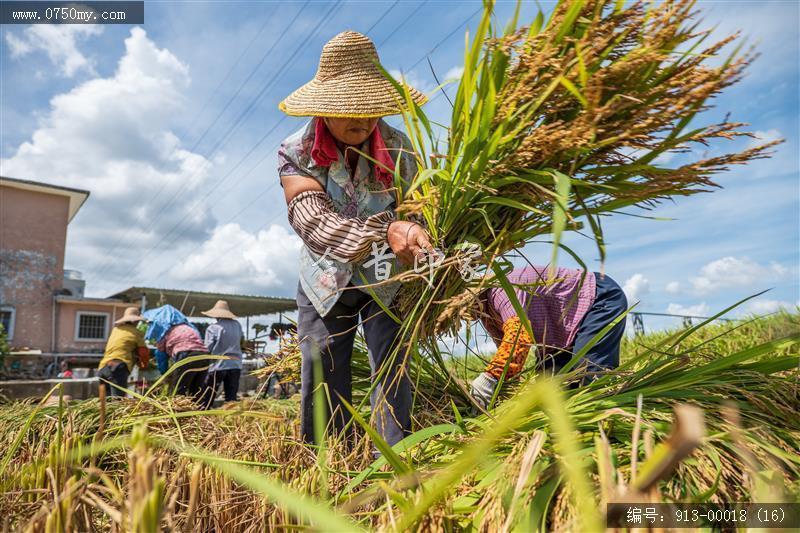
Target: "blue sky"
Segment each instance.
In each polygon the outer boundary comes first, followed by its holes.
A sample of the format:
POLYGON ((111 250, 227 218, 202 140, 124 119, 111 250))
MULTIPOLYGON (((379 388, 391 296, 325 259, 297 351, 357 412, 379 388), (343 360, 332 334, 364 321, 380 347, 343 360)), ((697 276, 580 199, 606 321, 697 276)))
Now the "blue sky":
MULTIPOLYGON (((144 26, 1 26, 0 155, 3 175, 91 189, 91 198, 70 226, 66 266, 85 272, 89 294, 104 296, 132 285, 142 285, 294 296, 299 241, 287 224, 285 206, 275 170, 275 146, 303 123, 302 119, 284 118, 276 106, 283 97, 313 76, 322 44, 346 28, 369 33, 387 70, 402 71, 410 82, 426 92, 435 86, 426 55, 441 79, 458 73, 466 29, 477 21, 480 2, 405 1, 395 2, 146 2, 144 26)), ((609 251, 605 270, 639 300, 641 310, 707 314, 763 289, 773 289, 745 309, 762 313, 798 304, 800 255, 799 68, 800 16, 797 2, 698 2, 706 27, 715 26, 719 36, 740 29, 762 52, 743 81, 726 92, 700 121, 718 120, 727 113, 766 139, 786 138, 774 157, 719 175, 720 190, 661 205, 646 215, 676 219, 659 221, 617 216, 603 221, 609 251)), ((566 240, 589 264, 598 267, 593 243, 575 234, 566 240)), ((430 115, 446 122, 448 103, 439 97, 426 107, 430 115)), ((534 243, 525 249, 531 259, 542 261, 549 257, 547 245, 534 243)), ((496 11, 499 20, 506 21, 515 3, 499 2, 496 11)), ((523 3, 523 20, 533 17, 535 3, 523 3)), ((665 319, 648 321, 650 327, 677 325, 665 319)), ((749 141, 742 138, 730 146, 745 146, 749 141)))

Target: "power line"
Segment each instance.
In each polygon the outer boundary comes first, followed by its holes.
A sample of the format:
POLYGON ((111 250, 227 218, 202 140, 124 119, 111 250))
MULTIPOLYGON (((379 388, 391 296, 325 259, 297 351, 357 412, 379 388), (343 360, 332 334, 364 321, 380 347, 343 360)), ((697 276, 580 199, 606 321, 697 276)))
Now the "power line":
MULTIPOLYGON (((279 76, 285 72, 285 67, 289 65, 294 59, 310 42, 312 38, 316 35, 323 24, 329 22, 329 18, 335 9, 341 4, 341 0, 339 0, 322 16, 311 32, 309 36, 301 40, 301 44, 294 51, 286 60, 282 66, 278 68, 273 77, 264 86, 257 96, 240 115, 222 138, 217 144, 212 152, 213 153, 222 145, 225 139, 246 116, 251 112, 255 105, 272 85, 276 82, 279 76)), ((177 228, 188 218, 192 211, 190 208, 184 217, 176 224, 172 226, 165 236, 160 239, 146 251, 145 255, 149 255, 177 228)), ((253 146, 237 164, 236 167, 244 161, 266 138, 276 127, 286 119, 284 115, 276 125, 253 146)), ((231 171, 223 177, 223 179, 213 186, 203 199, 207 198, 209 194, 225 181, 233 173, 231 171)), ((135 264, 126 275, 129 276, 135 271, 135 264)), ((171 244, 178 238, 171 240, 171 244)), ((194 206, 199 205, 197 201, 194 206)))
MULTIPOLYGON (((247 53, 272 20, 272 17, 278 9, 282 2, 278 2, 270 13, 265 16, 264 22, 256 33, 225 75, 219 82, 209 97, 201 107, 200 112, 196 114, 193 121, 186 129, 186 131, 192 131, 198 120, 209 106, 218 92, 247 53)), ((264 57, 270 53, 268 52, 264 57)))
MULTIPOLYGON (((277 181, 267 187, 247 204, 231 216, 224 222, 220 225, 226 225, 233 221, 255 204, 259 200, 276 186, 280 182, 277 181)), ((264 156, 249 169, 243 177, 247 176, 255 170, 267 157, 270 154, 280 146, 280 142, 272 146, 270 150, 266 152, 264 156)), ((269 224, 274 221, 281 212, 278 212, 266 222, 255 230, 257 232, 263 229, 269 224)), ((178 262, 175 262, 161 270, 155 277, 157 278, 161 276, 171 269, 175 267, 178 262)), ((197 252, 202 245, 197 246, 190 253, 197 252)), ((236 247, 232 246, 224 252, 226 253, 232 250, 236 247)))
MULTIPOLYGON (((482 11, 482 7, 474 12, 455 28, 443 39, 438 42, 412 66, 412 69, 437 49, 442 44, 478 13, 482 11)), ((215 185, 213 189, 206 194, 201 201, 210 195, 211 192, 229 177, 232 173, 266 138, 286 117, 283 117, 268 133, 259 140, 256 144, 237 164, 220 182, 215 185)), ((228 224, 242 213, 248 209, 261 197, 274 187, 277 182, 270 186, 244 207, 227 220, 224 224, 228 224)), ((265 86, 253 102, 237 120, 236 123, 240 121, 254 104, 256 102, 260 99, 262 95, 273 83, 282 69, 281 67, 271 81, 265 86)), ((191 208, 187 214, 177 225, 173 226, 165 237, 158 241, 155 246, 151 247, 145 255, 149 255, 166 237, 188 217, 188 213, 192 212, 191 208)), ((317 25, 311 36, 316 35, 317 31, 323 22, 327 19, 330 14, 338 5, 342 1, 339 1, 331 8, 317 25)), ((397 1, 388 8, 370 28, 371 31, 396 5, 397 1)), ((280 212, 279 212, 268 221, 268 222, 256 229, 256 232, 261 230, 274 220, 280 212)), ((285 65, 294 58, 304 46, 302 48, 298 48, 286 62, 285 65)), ((161 276, 162 275, 175 266, 175 264, 173 264, 161 271, 157 276, 161 276)), ((259 165, 267 156, 266 155, 248 171, 247 175, 259 165)), ((387 41, 396 33, 397 29, 381 42, 384 43, 387 41)), ((180 232, 170 244, 174 243, 177 238, 185 232, 180 232)), ((417 8, 414 12, 415 13, 428 1, 426 0, 422 5, 417 8)), ((400 25, 404 24, 411 17, 409 16, 400 25)), ((268 154, 275 149, 278 145, 275 146, 268 154)), ((310 40, 310 37, 306 40, 306 41, 310 40)))
POLYGON ((472 19, 474 16, 483 11, 483 7, 480 7, 469 16, 442 39, 430 50, 413 65, 410 67, 409 71, 413 70, 420 63, 427 57, 431 55, 439 46, 445 42, 472 19))
MULTIPOLYGON (((194 152, 208 132, 216 125, 220 117, 228 108, 233 100, 238 96, 242 89, 251 79, 284 36, 292 25, 308 5, 310 0, 306 0, 306 2, 294 16, 290 23, 285 27, 283 33, 276 39, 254 67, 250 71, 250 73, 244 81, 240 83, 236 91, 228 100, 223 109, 205 129, 202 134, 193 144, 189 151, 194 152)), ((106 273, 111 266, 115 261, 113 257, 106 260, 101 267, 94 272, 94 275, 101 276, 106 273)), ((128 228, 116 241, 111 247, 111 253, 112 255, 123 241, 131 232, 131 228, 128 228)), ((162 213, 172 204, 180 191, 180 189, 171 195, 173 196, 158 210, 162 213)), ((147 203, 151 204, 154 203, 165 189, 159 188, 147 203)), ((158 213, 150 222, 148 230, 155 227, 155 222, 161 217, 158 213)), ((270 18, 268 16, 266 21, 259 32, 256 36, 260 35, 270 18)), ((234 69, 230 69, 222 81, 224 82, 234 69)), ((210 158, 213 154, 213 152, 206 157, 210 158)), ((192 176, 193 179, 197 174, 197 171, 192 176)), ((244 53, 239 56, 241 60, 244 53)))
MULTIPOLYGON (((216 125, 222 115, 261 66, 274 49, 277 44, 282 42, 282 39, 308 5, 311 0, 306 0, 300 10, 296 13, 291 21, 285 26, 284 30, 263 55, 257 64, 251 69, 250 73, 247 77, 239 86, 235 92, 228 100, 223 109, 205 129, 202 135, 197 139, 189 150, 190 152, 194 152, 210 130, 216 125)), ((165 212, 168 207, 170 207, 180 192, 180 188, 160 207, 160 212, 165 212)), ((112 254, 130 233, 131 229, 127 229, 112 246, 112 254)), ((103 275, 114 263, 114 258, 108 260, 96 273, 96 275, 103 275)), ((152 204, 160 195, 165 190, 161 187, 147 203, 152 204)), ((150 222, 147 231, 155 227, 155 222, 159 219, 161 215, 156 215, 150 222)), ((219 145, 208 154, 207 158, 211 157, 219 145)), ((192 179, 197 175, 196 171, 191 177, 192 179)))
POLYGON ((386 37, 378 43, 377 47, 379 48, 383 46, 387 42, 425 5, 427 4, 428 0, 424 0, 421 4, 416 7, 399 25, 395 26, 394 30, 386 37))
POLYGON ((368 36, 372 31, 394 8, 399 2, 399 0, 395 0, 395 2, 375 21, 365 33, 368 36))
MULTIPOLYGON (((154 249, 171 235, 175 229, 179 227, 188 217, 194 213, 194 209, 198 207, 223 183, 231 176, 234 172, 287 118, 283 117, 266 133, 256 143, 237 163, 234 167, 225 174, 222 179, 218 181, 215 185, 208 190, 205 195, 195 202, 191 207, 187 209, 183 217, 154 245, 147 251, 145 255, 149 255, 154 249)), ((168 246, 173 244, 183 233, 178 233, 170 242, 168 246)))
MULTIPOLYGON (((311 39, 316 35, 324 23, 328 22, 328 18, 337 7, 341 4, 341 0, 339 0, 322 16, 309 37, 300 41, 304 43, 297 47, 294 51, 276 71, 268 83, 267 82, 256 97, 244 110, 214 147, 211 153, 215 153, 219 148, 225 144, 235 130, 252 111, 263 96, 274 84, 280 75, 284 73, 285 69, 304 48, 309 44, 311 39)), ((253 152, 258 145, 265 140, 267 135, 273 131, 281 123, 287 118, 284 115, 277 124, 251 148, 239 162, 236 167, 253 152)), ((173 232, 188 216, 188 212, 181 221, 171 227, 167 234, 167 236, 173 232)), ((230 171, 223 179, 213 186, 209 193, 214 190, 231 175, 230 171)), ((154 246, 149 249, 147 253, 151 252, 167 237, 163 237, 154 246)))
MULTIPOLYGON (((283 211, 278 211, 265 222, 254 230, 254 234, 257 234, 261 230, 265 229, 281 215, 283 211)), ((155 279, 159 279, 165 274, 176 266, 179 262, 175 262, 164 268, 156 274, 155 279)), ((255 200, 227 220, 224 224, 227 224, 252 205, 255 201, 255 200)), ((231 246, 223 250, 223 256, 234 250, 238 246, 239 242, 234 242, 231 246)), ((212 257, 209 261, 205 262, 200 268, 201 270, 210 265, 213 261, 218 260, 218 257, 212 257)), ((264 191, 261 196, 276 185, 274 183, 264 191)), ((196 246, 192 253, 200 250, 201 246, 196 246)))
MULTIPOLYGON (((200 205, 212 192, 231 176, 233 172, 277 127, 281 123, 287 118, 285 116, 250 149, 239 161, 234 168, 230 171, 202 198, 192 206, 178 223, 172 226, 166 235, 161 238, 158 242, 147 251, 145 255, 148 255, 166 239, 185 221, 192 212, 193 207, 200 205)), ((333 5, 317 25, 313 31, 312 35, 305 39, 305 45, 298 47, 292 55, 285 62, 284 66, 290 63, 294 58, 298 54, 310 43, 311 37, 317 34, 318 30, 322 23, 327 21, 330 15, 338 6, 341 1, 333 5)), ((283 71, 283 67, 281 67, 267 84, 263 88, 254 101, 254 103, 258 101, 265 92, 273 85, 277 78, 283 71)), ((373 24, 370 29, 374 28, 395 7, 398 2, 397 1, 384 11, 384 13, 373 24)), ((253 105, 252 103, 235 122, 239 123, 253 105)), ((167 247, 171 246, 184 232, 179 232, 172 240, 167 247)), ((134 266, 126 275, 130 275, 135 270, 134 266)), ((253 167, 254 168, 259 165, 260 161, 253 167)), ((224 141, 224 136, 220 143, 224 141)))
MULTIPOLYGON (((241 90, 245 87, 255 73, 257 69, 272 52, 277 44, 281 42, 286 34, 308 5, 311 0, 307 0, 291 21, 285 26, 283 31, 264 55, 261 60, 248 78, 244 80, 237 90, 222 110, 218 114, 211 126, 215 125, 241 90)), ((246 111, 259 100, 265 89, 262 90, 245 110, 246 111)), ((241 116, 234 122, 234 126, 239 122, 241 116)), ((205 137, 205 133, 198 141, 198 143, 205 137)), ((276 72, 276 76, 281 71, 283 67, 276 72)), ((328 14, 334 9, 331 8, 328 14)), ((207 128, 206 133, 209 132, 207 128)))

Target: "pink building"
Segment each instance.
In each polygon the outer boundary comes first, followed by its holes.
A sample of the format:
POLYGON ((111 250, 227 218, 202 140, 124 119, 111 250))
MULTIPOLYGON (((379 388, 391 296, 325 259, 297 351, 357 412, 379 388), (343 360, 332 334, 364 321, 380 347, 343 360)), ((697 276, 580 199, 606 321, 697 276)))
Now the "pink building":
POLYGON ((75 216, 90 194, 86 191, 31 181, 0 177, 0 321, 8 333, 9 343, 13 349, 37 351, 44 353, 101 353, 113 322, 122 312, 126 304, 118 300, 84 298, 83 293, 85 283, 77 272, 64 270, 65 247, 68 224, 75 216))

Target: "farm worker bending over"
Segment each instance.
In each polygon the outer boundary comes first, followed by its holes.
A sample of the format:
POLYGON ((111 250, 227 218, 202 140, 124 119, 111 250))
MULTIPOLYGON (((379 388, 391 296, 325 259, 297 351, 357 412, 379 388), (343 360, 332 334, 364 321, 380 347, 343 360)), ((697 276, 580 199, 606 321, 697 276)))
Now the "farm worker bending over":
MULTIPOLYGON (((396 258, 409 265, 424 250, 434 253, 425 229, 416 223, 395 220, 397 193, 393 186, 393 172, 399 159, 399 176, 409 183, 417 171, 409 139, 379 117, 400 113, 397 91, 374 64, 379 60, 374 44, 364 35, 349 30, 335 36, 323 48, 316 76, 278 105, 287 115, 312 117, 301 129, 283 141, 278 153, 279 175, 288 206, 289 223, 305 243, 300 252, 299 284, 297 292, 298 330, 302 355, 301 431, 307 442, 313 442, 314 358, 321 358, 322 376, 330 396, 334 429, 340 430, 350 418, 341 400, 351 401, 351 354, 360 315, 375 385, 371 398, 375 427, 390 445, 402 439, 410 429, 411 385, 400 357, 389 357, 398 340, 399 325, 386 314, 363 286, 384 280, 389 269, 396 269, 396 258)), ((400 283, 371 286, 379 301, 390 309, 400 283)), ((427 97, 409 87, 413 100, 422 104, 427 97)))
MULTIPOLYGON (((532 345, 536 344, 539 367, 558 371, 600 331, 627 310, 627 300, 620 286, 611 277, 576 269, 558 268, 551 274, 546 266, 530 266, 512 271, 507 278, 515 286, 515 293, 530 322, 535 340, 531 339, 515 311, 509 298, 501 287, 484 290, 479 299, 482 310, 482 323, 499 348, 485 371, 473 380, 471 390, 473 398, 484 408, 489 404, 501 376, 505 373, 504 379, 513 378, 522 370, 532 345)), ((586 364, 586 371, 595 374, 618 366, 620 345, 625 325, 623 318, 607 334, 588 350, 580 364, 586 364)))
POLYGON ((114 387, 106 384, 101 381, 101 385, 106 387, 106 393, 111 396, 125 397, 125 392, 116 387, 126 388, 129 376, 136 360, 140 368, 145 368, 149 362, 150 352, 145 343, 144 336, 137 326, 140 321, 146 320, 139 312, 137 307, 127 307, 124 312, 122 317, 116 321, 108 340, 103 357, 98 366, 98 377, 118 386, 114 387))
MULTIPOLYGON (((193 356, 206 355, 208 352, 198 331, 179 310, 168 304, 157 308, 145 311, 144 316, 150 321, 145 337, 155 343, 158 350, 165 353, 174 364, 193 356)), ((204 386, 206 370, 209 365, 209 361, 200 359, 177 367, 175 371, 176 393, 190 396, 196 401, 200 401, 204 386)))
POLYGON ((225 398, 225 402, 236 401, 239 387, 242 364, 242 354, 241 343, 243 334, 241 325, 234 314, 230 310, 227 301, 219 300, 212 309, 201 313, 218 320, 207 327, 205 334, 205 345, 208 353, 215 355, 221 355, 229 357, 230 359, 214 361, 209 368, 206 378, 203 404, 205 408, 210 408, 216 395, 219 384, 223 386, 225 398))

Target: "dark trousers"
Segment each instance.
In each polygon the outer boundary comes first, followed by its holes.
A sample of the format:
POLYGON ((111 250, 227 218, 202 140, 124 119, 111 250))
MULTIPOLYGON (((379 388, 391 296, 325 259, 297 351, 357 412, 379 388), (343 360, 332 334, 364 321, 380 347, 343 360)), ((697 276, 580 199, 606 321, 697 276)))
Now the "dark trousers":
POLYGON ((325 317, 320 316, 299 285, 297 298, 298 310, 298 333, 302 355, 301 380, 301 431, 306 442, 314 442, 314 359, 319 357, 323 382, 327 385, 326 413, 337 433, 350 421, 350 414, 342 402, 352 403, 351 360, 355 336, 360 317, 369 354, 369 360, 373 382, 377 381, 370 398, 373 411, 373 421, 380 435, 392 446, 410 433, 411 388, 404 362, 403 349, 395 355, 400 325, 393 321, 368 294, 353 288, 345 289, 337 302, 325 317))
MULTIPOLYGON (((628 304, 624 292, 617 282, 607 275, 603 277, 596 272, 596 294, 595 301, 580 323, 572 348, 567 352, 563 352, 555 356, 554 361, 556 370, 560 369, 572 358, 573 354, 583 349, 592 339, 596 335, 615 319, 627 310, 628 304)), ((620 345, 624 332, 626 319, 619 322, 596 343, 590 348, 578 365, 585 364, 587 372, 593 374, 618 367, 620 360, 620 345)))
MULTIPOLYGON (((97 376, 102 379, 115 384, 123 389, 127 389, 127 384, 130 372, 127 366, 124 362, 116 360, 116 364, 112 365, 113 361, 108 364, 98 371, 97 376)), ((100 385, 105 387, 107 396, 126 397, 126 392, 116 387, 106 384, 101 381, 100 385)))
POLYGON ((225 402, 236 401, 239 387, 241 371, 240 369, 228 369, 224 370, 219 370, 211 372, 207 372, 204 385, 203 398, 201 402, 204 408, 210 409, 217 394, 217 390, 221 384, 223 386, 225 402))
MULTIPOLYGON (((201 359, 196 361, 183 365, 175 370, 175 380, 176 386, 175 390, 177 394, 189 396, 199 403, 202 398, 208 366, 214 361, 201 359)), ((177 353, 175 357, 177 363, 191 356, 205 355, 205 352, 199 351, 186 351, 177 353)))

